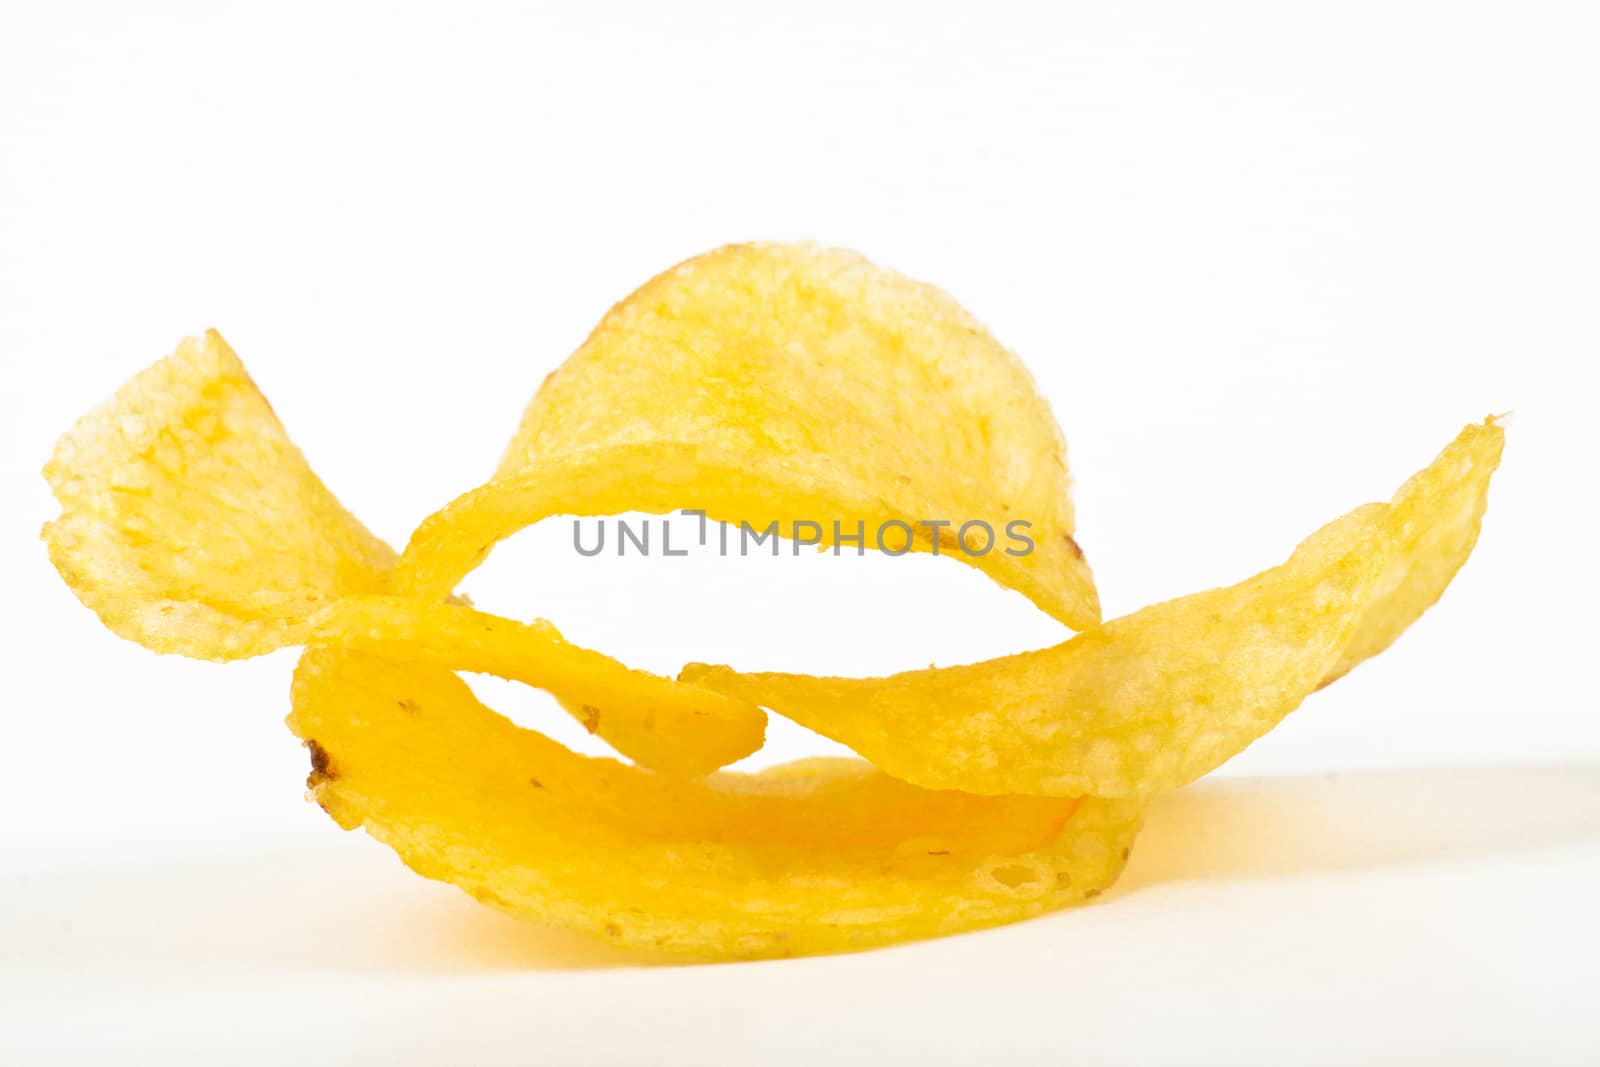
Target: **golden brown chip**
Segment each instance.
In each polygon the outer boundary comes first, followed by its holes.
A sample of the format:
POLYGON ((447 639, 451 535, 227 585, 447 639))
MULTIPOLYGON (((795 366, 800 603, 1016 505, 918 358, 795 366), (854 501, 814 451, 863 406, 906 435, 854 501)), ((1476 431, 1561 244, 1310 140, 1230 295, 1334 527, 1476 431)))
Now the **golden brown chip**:
POLYGON ((43 531, 52 560, 72 590, 116 633, 154 650, 213 660, 237 659, 304 642, 310 617, 343 594, 384 592, 395 554, 345 510, 310 469, 235 355, 216 331, 208 331, 131 380, 106 404, 81 419, 60 441, 44 472, 63 510, 43 531))
POLYGON ((741 673, 693 664, 682 675, 687 680, 750 699, 847 745, 895 777, 929 788, 959 788, 974 792, 1060 795, 1143 796, 1182 785, 1219 765, 1277 724, 1325 681, 1389 642, 1438 597, 1476 539, 1490 477, 1499 460, 1503 433, 1493 420, 1466 429, 1430 466, 1404 485, 1391 504, 1366 505, 1315 533, 1283 564, 1236 585, 1169 601, 1117 619, 1055 647, 974 664, 865 679, 741 673))
MULTIPOLYGON (((971 564, 1077 630, 1100 621, 1091 574, 1075 541, 1064 446, 1059 429, 1024 366, 948 295, 847 252, 795 244, 732 245, 685 262, 655 278, 610 311, 584 345, 546 380, 528 409, 492 483, 452 504, 421 527, 404 554, 396 591, 425 598, 443 597, 502 538, 546 515, 703 509, 709 517, 764 530, 769 522, 816 521, 825 545, 834 543, 834 522, 845 537, 861 533, 870 550, 885 523, 902 522, 915 537, 913 551, 936 551, 971 564), (987 551, 981 526, 968 533, 972 553, 957 551, 954 539, 965 522, 985 522, 995 537, 987 551), (1012 522, 1032 546, 1005 535, 1012 522)), ((884 545, 897 553, 907 531, 889 526, 884 545)))
POLYGON ((346 828, 363 827, 422 875, 455 883, 480 900, 513 915, 568 927, 624 945, 713 958, 744 958, 842 951, 977 928, 1037 915, 1094 896, 1118 874, 1139 821, 1132 802, 1017 797, 991 798, 916 789, 856 761, 820 761, 756 775, 721 773, 696 782, 664 778, 605 759, 582 757, 489 711, 447 670, 358 653, 311 648, 296 671, 291 727, 321 754, 310 784, 318 801, 346 828))

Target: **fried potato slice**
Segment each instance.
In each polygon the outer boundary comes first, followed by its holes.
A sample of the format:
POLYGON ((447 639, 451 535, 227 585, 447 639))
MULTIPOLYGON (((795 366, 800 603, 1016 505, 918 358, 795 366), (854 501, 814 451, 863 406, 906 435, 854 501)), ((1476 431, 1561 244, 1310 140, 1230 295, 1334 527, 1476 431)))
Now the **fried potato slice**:
POLYGON ((579 756, 533 731, 518 728, 479 703, 459 679, 441 667, 313 646, 296 671, 290 727, 313 747, 313 795, 344 828, 363 827, 424 876, 454 883, 481 901, 518 917, 561 925, 626 946, 715 958, 750 958, 852 950, 1018 920, 1093 897, 1118 874, 1138 825, 1139 805, 1124 801, 979 796, 917 789, 856 761, 820 761, 750 776, 724 772, 696 782, 665 778, 608 760, 579 756))
POLYGON ((1493 416, 1483 423, 1466 427, 1432 464, 1399 490, 1391 505, 1390 527, 1396 531, 1388 564, 1338 662, 1320 684, 1328 685, 1362 662, 1385 650, 1439 598, 1472 552, 1480 532, 1490 479, 1500 463, 1505 432, 1493 416))
POLYGON ((1388 504, 1368 504, 1316 532, 1285 563, 1232 587, 1203 592, 1146 608, 1054 647, 965 666, 916 671, 875 679, 827 678, 788 674, 740 674, 723 667, 689 666, 684 680, 750 699, 849 746, 893 776, 924 787, 997 794, 1143 796, 1180 786, 1216 767, 1277 724, 1321 684, 1386 645, 1438 598, 1476 540, 1491 475, 1499 462, 1504 433, 1492 420, 1468 428, 1388 504))
POLYGON ((1099 622, 1098 594, 1076 542, 1062 435, 1026 368, 948 295, 846 252, 802 244, 751 244, 726 247, 690 260, 653 279, 610 311, 586 342, 539 389, 490 485, 445 508, 418 531, 404 555, 397 591, 432 599, 445 595, 496 542, 551 511, 582 515, 695 508, 728 522, 817 521, 831 545, 835 520, 849 536, 863 523, 869 549, 882 522, 900 520, 914 527, 914 551, 939 551, 969 563, 1077 630, 1099 622), (954 540, 959 523, 987 521, 998 545, 981 556, 958 551, 954 540), (1010 556, 1004 534, 1010 521, 1027 521, 1033 551, 1010 556), (569 462, 602 472, 607 485, 590 489, 567 472, 569 462), (952 521, 939 538, 921 522, 952 521))
MULTIPOLYGON (((617 306, 535 397, 495 477, 426 520, 400 559, 350 515, 311 471, 232 352, 215 332, 187 341, 63 436, 45 472, 63 509, 43 534, 62 577, 114 631, 158 651, 229 660, 303 643, 289 724, 312 750, 311 794, 345 828, 363 827, 423 875, 451 882, 497 909, 637 947, 717 959, 845 951, 1014 921, 1095 897, 1121 870, 1147 797, 1203 775, 1270 729, 1312 692, 1388 646, 1439 596, 1473 549, 1504 438, 1494 419, 1468 429, 1387 504, 1368 504, 1317 531, 1284 563, 1237 585, 1167 602, 1101 626, 1093 582, 1074 541, 1061 435, 1024 369, 947 296, 846 253, 797 244, 726 247, 666 272, 617 306), (548 515, 672 511, 689 506, 728 522, 939 520, 1029 521, 1034 554, 959 556, 1083 633, 1058 647, 976 664, 865 680, 750 673, 693 665, 672 681, 570 644, 547 622, 524 624, 476 611, 448 594, 504 537, 548 515), (578 755, 482 706, 456 672, 485 672, 541 687, 636 766, 578 755), (710 773, 761 746, 763 704, 852 747, 871 760, 810 760, 756 774, 710 773)), ((919 550, 955 549, 953 538, 923 532, 919 550)))
POLYGON ((668 775, 700 776, 754 752, 763 744, 766 714, 747 701, 630 668, 605 655, 567 643, 552 624, 540 619, 528 625, 459 605, 430 603, 382 596, 344 598, 316 619, 307 641, 376 653, 392 659, 497 676, 550 691, 587 729, 642 766, 668 775))
POLYGON ((84 417, 59 442, 44 472, 63 510, 42 532, 54 564, 78 597, 114 632, 156 651, 214 660, 240 659, 304 641, 310 617, 340 595, 385 592, 396 554, 351 515, 314 474, 227 343, 210 330, 133 378, 107 403, 84 417))

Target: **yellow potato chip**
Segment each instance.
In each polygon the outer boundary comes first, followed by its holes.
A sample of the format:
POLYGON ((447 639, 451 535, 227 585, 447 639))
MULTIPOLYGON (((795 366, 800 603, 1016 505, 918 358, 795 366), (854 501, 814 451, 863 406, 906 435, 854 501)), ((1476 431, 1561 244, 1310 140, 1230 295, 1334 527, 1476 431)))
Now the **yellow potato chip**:
POLYGON ((419 602, 393 597, 348 597, 318 616, 307 639, 312 643, 335 643, 350 649, 375 651, 394 659, 464 671, 491 674, 551 691, 587 729, 644 767, 672 775, 702 775, 754 752, 762 745, 766 714, 746 701, 630 668, 602 654, 570 644, 544 619, 526 625, 462 606, 419 602))
POLYGON ((545 515, 703 509, 709 517, 763 529, 770 522, 816 521, 824 544, 834 544, 835 528, 875 549, 882 529, 887 550, 898 553, 909 532, 915 551, 935 551, 969 563, 1077 630, 1099 622, 1098 594, 1075 540, 1063 438, 1026 368, 948 295, 843 251, 793 244, 732 245, 690 260, 653 279, 611 310, 591 336, 538 390, 492 482, 425 522, 404 553, 396 590, 431 599, 447 593, 499 540, 545 515), (995 543, 988 545, 981 525, 970 528, 966 553, 954 541, 967 522, 987 524, 995 543), (1032 545, 1006 538, 1011 523, 1032 545))
POLYGON ((1145 798, 1205 773, 1272 727, 1310 692, 1386 647, 1437 598, 1473 549, 1503 437, 1494 420, 1468 429, 1389 503, 1363 506, 1315 533, 1283 564, 1235 586, 1163 603, 1105 625, 1074 534, 1061 436, 1025 370, 946 295, 845 253, 795 244, 725 247, 668 271, 622 302, 538 392, 494 479, 426 519, 400 558, 345 511, 311 471, 230 349, 212 332, 140 374, 63 438, 45 472, 63 509, 43 534, 62 577, 115 632, 160 651, 226 660, 304 643, 289 725, 312 749, 311 793, 343 827, 364 827, 422 874, 452 882, 499 909, 632 945, 718 959, 850 950, 1007 922, 1089 899, 1111 882, 1126 858, 1145 798), (956 555, 1084 633, 1058 647, 968 666, 871 679, 812 678, 692 666, 672 681, 567 643, 549 622, 518 623, 471 609, 450 592, 502 539, 542 517, 683 509, 736 523, 818 521, 825 545, 893 521, 952 525, 916 529, 915 549, 956 555), (635 765, 581 756, 484 708, 456 672, 486 672, 541 687, 635 765), (764 703, 871 759, 806 761, 752 775, 713 771, 761 746, 764 703), (972 519, 997 532, 1024 521, 1034 553, 958 552, 959 525, 972 519))
POLYGON ((307 465, 234 353, 215 331, 185 340, 174 353, 133 378, 106 404, 84 417, 60 440, 44 472, 63 510, 43 531, 53 562, 73 591, 116 633, 154 650, 213 660, 239 659, 304 641, 310 617, 343 594, 385 592, 396 555, 343 508, 307 465))
POLYGON ((557 924, 628 946, 713 958, 751 958, 852 950, 1014 921, 1093 897, 1115 879, 1138 825, 1138 806, 1132 802, 1018 797, 991 798, 916 789, 856 761, 820 761, 756 775, 723 772, 698 782, 664 778, 608 760, 579 756, 533 731, 520 729, 481 705, 455 675, 433 666, 312 647, 297 668, 290 725, 312 748, 315 770, 309 783, 317 800, 346 828, 363 827, 422 875, 454 883, 485 903, 519 917, 557 924))
POLYGON ((1486 506, 1489 480, 1499 465, 1504 442, 1504 430, 1493 416, 1480 425, 1468 425, 1427 469, 1417 475, 1395 495, 1388 524, 1396 532, 1386 568, 1339 660, 1320 684, 1328 685, 1360 663, 1385 650, 1442 595, 1475 546, 1486 506))
POLYGON ((1214 768, 1270 729, 1329 678, 1387 644, 1437 599, 1476 539, 1491 475, 1499 461, 1504 432, 1492 420, 1466 429, 1430 466, 1404 485, 1391 504, 1366 505, 1315 533, 1283 564, 1236 585, 1168 601, 1104 624, 1055 647, 969 665, 908 672, 886 678, 852 679, 738 672, 691 664, 682 678, 752 700, 847 745, 892 775, 925 787, 998 794, 1142 796, 1179 786, 1214 768))

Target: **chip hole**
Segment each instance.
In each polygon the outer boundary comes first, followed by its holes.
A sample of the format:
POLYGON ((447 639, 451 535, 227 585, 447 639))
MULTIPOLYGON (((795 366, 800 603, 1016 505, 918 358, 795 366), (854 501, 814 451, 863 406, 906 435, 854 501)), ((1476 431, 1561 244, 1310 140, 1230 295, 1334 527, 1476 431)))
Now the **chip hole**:
POLYGON ((480 701, 518 726, 534 730, 580 754, 590 756, 605 756, 622 759, 602 738, 591 731, 599 726, 599 710, 583 722, 570 714, 547 692, 526 685, 487 675, 461 672, 460 676, 480 701))
MULTIPOLYGON (((481 568, 464 577, 461 587, 481 610, 520 620, 549 618, 572 643, 602 652, 636 668, 671 677, 687 662, 730 663, 747 668, 872 677, 937 664, 966 663, 1061 641, 1062 627, 1021 597, 953 558, 947 545, 939 559, 922 552, 892 558, 877 551, 820 552, 789 540, 769 541, 741 556, 736 526, 724 556, 716 524, 709 524, 706 544, 700 544, 698 519, 677 514, 658 516, 628 513, 604 518, 608 538, 604 552, 589 559, 578 554, 573 543, 575 521, 585 547, 594 545, 601 519, 564 516, 544 520, 507 538, 481 568), (638 531, 650 523, 651 555, 616 552, 618 521, 638 531), (688 556, 663 557, 663 533, 669 529, 672 550, 688 556), (694 605, 695 626, 682 626, 686 605, 694 605)), ((783 519, 829 520, 829 516, 784 515, 783 519)), ((967 516, 912 516, 908 518, 961 520, 967 516)))

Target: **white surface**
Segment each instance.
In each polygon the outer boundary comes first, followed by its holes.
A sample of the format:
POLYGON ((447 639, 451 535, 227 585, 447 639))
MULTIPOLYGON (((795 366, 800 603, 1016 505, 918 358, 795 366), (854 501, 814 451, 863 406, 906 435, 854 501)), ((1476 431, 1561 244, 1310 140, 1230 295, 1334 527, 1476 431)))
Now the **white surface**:
MULTIPOLYGON (((1592 1062, 1597 1054, 1600 690, 1594 670, 1594 401, 1600 341, 1600 10, 1591 4, 1077 5, 1059 10, 664 7, 626 11, 315 9, 7 7, 0 15, 0 477, 8 696, 0 781, 0 1061, 65 1063, 248 1056, 262 1061, 808 1062, 830 1047, 860 1062, 1592 1062), (1480 549, 1441 605, 1389 654, 1324 693, 1210 781, 1157 807, 1122 886, 1104 905, 997 932, 855 957, 700 969, 618 969, 594 949, 511 923, 407 874, 377 845, 338 832, 299 796, 305 755, 282 727, 290 655, 222 667, 155 657, 113 638, 62 588, 34 535, 53 507, 37 469, 70 421, 189 332, 222 328, 334 491, 389 539, 488 472, 530 392, 616 298, 677 258, 745 237, 810 238, 846 245, 950 289, 1030 364, 1068 433, 1085 544, 1110 614, 1254 572, 1354 502, 1386 496, 1470 418, 1516 411, 1480 549)), ((555 524, 518 538, 467 584, 489 609, 552 618, 573 638, 661 671, 693 659, 858 673, 967 660, 1060 640, 1060 628, 972 572, 935 560, 588 561, 555 524)), ((537 695, 487 686, 518 720, 570 731, 537 695)), ((780 726, 764 763, 823 747, 780 726)))
POLYGON ((5 998, 16 1019, 0 1044, 23 1050, 11 1062, 448 1063, 930 1064, 1021 1063, 1592 1063, 1594 976, 1574 959, 1593 900, 1600 828, 1600 776, 1589 770, 1375 772, 1325 778, 1204 783, 1159 801, 1123 879, 1101 905, 985 933, 852 956, 704 967, 644 967, 615 949, 508 920, 445 888, 403 874, 395 858, 373 842, 186 856, 49 870, 8 884, 1 930, 17 983, 5 998))

